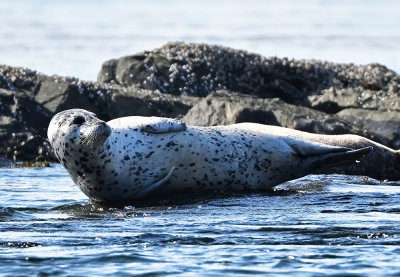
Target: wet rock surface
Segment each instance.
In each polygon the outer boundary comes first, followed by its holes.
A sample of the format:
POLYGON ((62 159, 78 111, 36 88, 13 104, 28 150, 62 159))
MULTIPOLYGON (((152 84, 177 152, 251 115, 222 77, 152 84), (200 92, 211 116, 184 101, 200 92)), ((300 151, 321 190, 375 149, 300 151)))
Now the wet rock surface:
POLYGON ((400 147, 400 75, 379 64, 362 65, 342 64, 311 60, 291 60, 283 58, 266 57, 240 50, 205 44, 190 44, 179 42, 170 42, 158 49, 104 62, 97 82, 89 82, 70 77, 47 76, 32 70, 0 65, 0 156, 12 160, 34 161, 55 159, 46 137, 48 123, 55 113, 69 108, 83 108, 94 112, 103 120, 132 115, 176 117, 182 118, 189 124, 206 126, 237 123, 246 121, 277 125, 316 133, 329 134, 353 133, 364 136, 396 149, 400 147))

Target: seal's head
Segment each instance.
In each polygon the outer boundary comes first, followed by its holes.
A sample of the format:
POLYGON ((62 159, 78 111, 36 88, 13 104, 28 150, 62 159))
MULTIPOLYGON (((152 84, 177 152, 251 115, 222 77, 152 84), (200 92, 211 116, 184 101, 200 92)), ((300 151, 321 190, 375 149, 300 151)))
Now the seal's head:
POLYGON ((64 156, 69 156, 69 152, 81 151, 83 150, 90 151, 102 146, 105 142, 107 138, 111 133, 111 128, 103 121, 97 118, 95 114, 82 109, 72 109, 70 110, 66 110, 56 114, 52 119, 49 125, 47 134, 50 142, 55 151, 57 157, 62 163, 64 156))

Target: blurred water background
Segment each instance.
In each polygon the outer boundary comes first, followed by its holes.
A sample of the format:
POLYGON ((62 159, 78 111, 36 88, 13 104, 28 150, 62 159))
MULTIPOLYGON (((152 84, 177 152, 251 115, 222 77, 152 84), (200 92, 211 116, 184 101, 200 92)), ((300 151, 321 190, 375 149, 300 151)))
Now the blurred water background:
MULTIPOLYGON (((167 275, 196 276, 258 275, 269 276, 400 276, 400 265, 397 260, 400 253, 400 183, 376 181, 359 177, 336 175, 314 175, 280 186, 276 192, 202 201, 184 205, 164 205, 141 208, 131 206, 118 210, 91 205, 60 165, 55 164, 50 168, 0 169, 0 276, 163 276, 167 275)), ((258 0, 236 1, 140 1, 72 0, 68 1, 22 0, 14 1, 2 0, 0 4, 0 63, 31 68, 43 73, 73 76, 88 80, 95 80, 102 64, 105 60, 156 48, 171 40, 212 43, 246 50, 264 55, 304 59, 311 58, 356 64, 381 63, 400 73, 400 0, 379 0, 350 1, 346 0, 264 1, 258 0)))

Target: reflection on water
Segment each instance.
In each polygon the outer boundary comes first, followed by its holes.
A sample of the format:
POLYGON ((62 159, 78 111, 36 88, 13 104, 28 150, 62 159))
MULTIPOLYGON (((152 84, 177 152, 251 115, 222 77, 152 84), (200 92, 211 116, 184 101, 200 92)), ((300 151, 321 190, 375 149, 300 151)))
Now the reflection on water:
POLYGON ((187 205, 157 206, 137 208, 131 206, 120 209, 91 205, 87 199, 74 185, 63 168, 58 165, 52 168, 0 169, 0 274, 26 274, 27 267, 32 274, 75 275, 83 272, 87 275, 120 275, 124 273, 164 275, 169 274, 187 274, 232 275, 257 274, 324 276, 328 274, 346 274, 383 276, 400 274, 400 266, 395 261, 400 251, 400 210, 398 198, 400 194, 400 183, 382 183, 369 179, 339 175, 314 175, 280 185, 276 192, 210 200, 203 200, 187 205))

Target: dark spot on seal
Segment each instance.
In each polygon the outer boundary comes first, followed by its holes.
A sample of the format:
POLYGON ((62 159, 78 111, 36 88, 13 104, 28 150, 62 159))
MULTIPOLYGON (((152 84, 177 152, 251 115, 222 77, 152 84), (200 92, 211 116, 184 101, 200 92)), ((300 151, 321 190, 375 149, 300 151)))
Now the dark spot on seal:
POLYGON ((156 152, 152 151, 148 153, 145 157, 145 158, 149 158, 150 157, 156 152))
POLYGON ((167 147, 176 146, 177 144, 172 141, 169 141, 166 145, 167 147))
POLYGON ((261 171, 262 170, 258 163, 255 163, 254 168, 256 171, 261 171))
POLYGON ((130 160, 130 157, 127 155, 125 155, 124 158, 124 160, 130 160))

